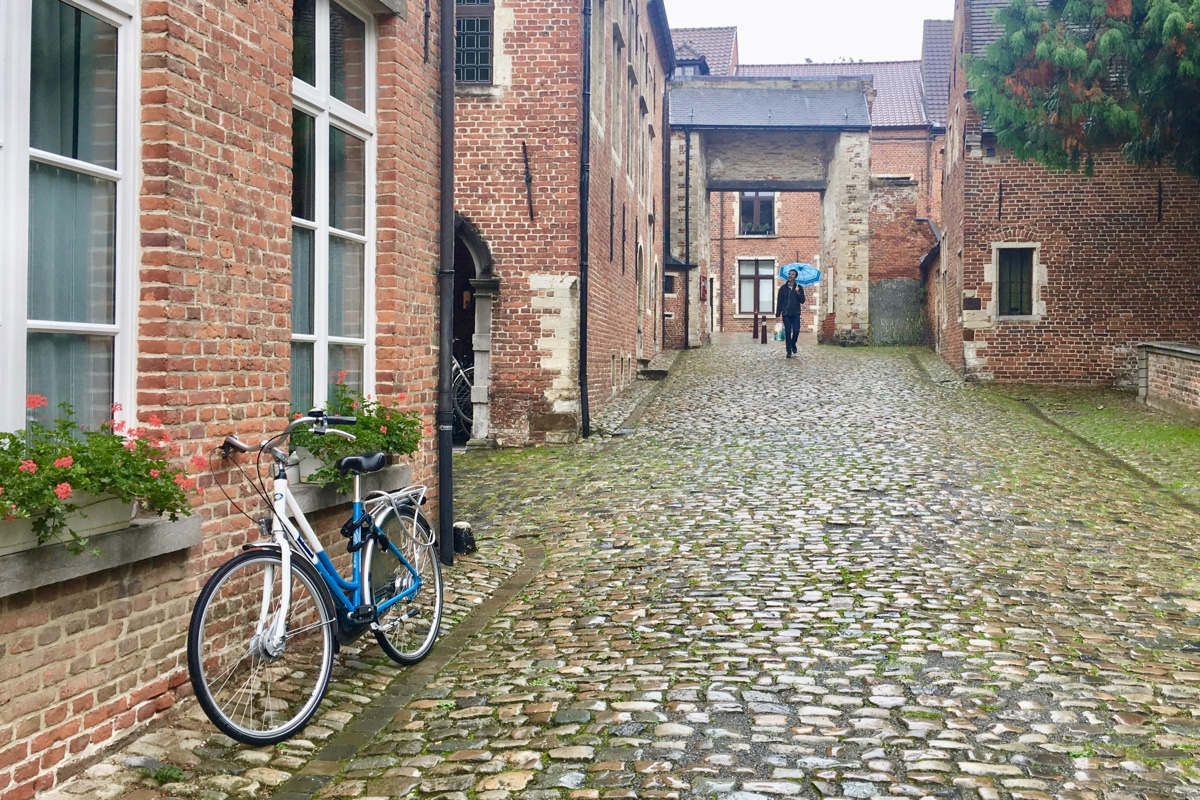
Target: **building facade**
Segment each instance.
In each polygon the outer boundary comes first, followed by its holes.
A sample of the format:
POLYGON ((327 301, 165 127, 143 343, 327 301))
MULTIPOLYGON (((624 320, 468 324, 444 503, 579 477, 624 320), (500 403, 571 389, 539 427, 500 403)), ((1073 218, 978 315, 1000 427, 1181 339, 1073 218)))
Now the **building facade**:
MULTIPOLYGON (((207 467, 208 456, 229 433, 255 443, 282 429, 293 411, 322 405, 336 382, 420 413, 428 431, 419 451, 385 480, 434 482, 432 422, 436 391, 436 278, 438 254, 438 52, 436 3, 429 20, 403 0, 250 0, 246 3, 132 3, 120 0, 3 0, 0 141, 0 354, 0 429, 25 428, 28 394, 72 404, 81 423, 93 426, 113 417, 132 428, 160 422, 173 441, 173 456, 199 483, 192 516, 177 522, 143 521, 93 540, 102 554, 69 556, 57 544, 24 549, 0 521, 0 798, 25 799, 173 705, 187 681, 185 635, 191 606, 209 573, 259 533, 239 510, 260 511, 250 485, 228 466, 207 467)), ((337 505, 337 499, 315 499, 310 508, 337 505)))
POLYGON ((999 147, 971 103, 963 67, 967 55, 980 55, 1000 34, 991 17, 1004 0, 958 0, 955 10, 952 84, 949 96, 944 193, 945 231, 940 260, 930 273, 930 313, 934 347, 969 380, 1133 386, 1136 378, 1138 343, 1160 341, 1200 344, 1200 273, 1195 266, 1195 213, 1200 201, 1200 184, 1170 168, 1139 169, 1112 152, 1097 159, 1093 177, 1050 171, 1030 162, 1020 162, 999 147))
POLYGON ((674 62, 662 0, 510 0, 473 4, 460 1, 456 106, 456 209, 459 215, 459 256, 456 261, 456 356, 474 366, 472 439, 508 445, 575 441, 584 430, 586 410, 599 407, 636 377, 637 368, 662 348, 661 283, 663 272, 661 220, 664 86, 674 62))

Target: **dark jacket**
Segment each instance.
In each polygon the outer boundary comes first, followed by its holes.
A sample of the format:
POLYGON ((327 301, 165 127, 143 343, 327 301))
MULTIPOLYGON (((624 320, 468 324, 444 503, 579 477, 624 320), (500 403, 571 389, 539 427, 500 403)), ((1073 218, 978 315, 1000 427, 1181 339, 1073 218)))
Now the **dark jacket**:
POLYGON ((802 306, 806 299, 803 287, 797 285, 793 291, 786 282, 779 288, 776 305, 776 317, 801 314, 802 306))

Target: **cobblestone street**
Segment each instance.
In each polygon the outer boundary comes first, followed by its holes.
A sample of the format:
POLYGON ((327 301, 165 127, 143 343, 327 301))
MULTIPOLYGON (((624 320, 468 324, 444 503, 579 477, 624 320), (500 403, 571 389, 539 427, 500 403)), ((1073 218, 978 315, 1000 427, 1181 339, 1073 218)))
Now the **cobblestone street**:
POLYGON ((934 354, 919 349, 846 349, 803 344, 796 360, 740 337, 682 355, 627 436, 599 437, 574 447, 467 452, 455 461, 459 518, 473 521, 480 551, 449 568, 451 630, 426 663, 410 671, 394 667, 365 639, 343 659, 320 716, 300 738, 275 748, 247 749, 217 735, 189 698, 165 724, 51 793, 54 798, 252 797, 545 799, 642 798, 915 797, 1104 800, 1200 797, 1200 610, 1195 493, 1162 491, 1141 471, 1103 454, 1010 396, 963 385, 934 354), (161 772, 166 763, 183 768, 182 781, 161 772))

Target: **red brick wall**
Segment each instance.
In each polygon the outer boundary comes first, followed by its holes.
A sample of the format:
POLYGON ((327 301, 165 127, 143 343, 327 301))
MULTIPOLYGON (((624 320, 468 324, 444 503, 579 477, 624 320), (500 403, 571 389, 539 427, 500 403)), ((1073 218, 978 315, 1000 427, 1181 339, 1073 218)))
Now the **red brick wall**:
MULTIPOLYGON (((282 427, 289 411, 291 179, 291 3, 253 0, 249 4, 148 2, 142 6, 142 147, 140 300, 137 365, 137 417, 159 416, 179 446, 179 459, 210 451, 230 432, 253 442, 282 427)), ((210 573, 255 533, 204 473, 196 511, 204 519, 202 546, 0 600, 0 799, 19 800, 51 786, 89 757, 175 702, 179 690, 188 691, 184 636, 193 601, 210 573)), ((401 390, 430 423, 435 392, 433 349, 437 239, 437 51, 422 64, 423 30, 418 17, 381 19, 379 45, 377 302, 380 306, 377 395, 392 400, 401 390)), ((434 482, 429 436, 412 462, 417 480, 434 482)), ((235 501, 257 508, 245 485, 229 489, 235 501)))
MULTIPOLYGON (((560 321, 536 305, 539 290, 529 282, 533 275, 555 275, 578 281, 580 273, 580 173, 582 118, 582 3, 577 0, 526 0, 508 5, 512 25, 497 28, 497 51, 509 66, 497 71, 497 87, 459 87, 456 99, 456 209, 474 224, 490 248, 501 289, 493 305, 491 340, 490 436, 509 445, 543 441, 548 432, 539 421, 554 415, 554 400, 571 399, 554 382, 578 381, 578 319, 560 321), (530 220, 521 143, 529 148, 535 218, 530 220), (553 337, 562 352, 550 352, 538 341, 553 337)), ((590 148, 588 385, 591 408, 598 409, 637 372, 622 366, 655 355, 660 315, 658 281, 653 280, 655 259, 661 264, 661 230, 651 226, 652 211, 661 212, 661 107, 665 68, 656 52, 643 2, 636 34, 624 31, 626 50, 620 64, 612 63, 613 5, 623 29, 627 27, 616 2, 594 3, 592 31, 604 58, 592 66, 605 76, 593 86, 590 148), (646 148, 645 181, 640 184, 625 145, 624 123, 613 119, 611 81, 627 81, 629 54, 637 40, 638 91, 650 107, 648 118, 658 136, 646 148), (637 353, 637 254, 639 241, 644 252, 642 352, 637 353), (656 76, 652 91, 645 76, 647 59, 656 76)), ((578 308, 578 286, 575 282, 570 302, 578 308)), ((632 103, 640 128, 642 122, 636 95, 632 103)), ((565 424, 559 415, 549 425, 565 424)))
MULTIPOLYGON (((775 236, 738 236, 737 211, 738 193, 713 193, 711 203, 711 228, 713 235, 709 253, 720 270, 721 295, 716 325, 719 330, 751 332, 753 325, 753 315, 739 313, 739 258, 775 258, 777 266, 798 261, 815 264, 819 263, 820 249, 819 235, 821 215, 819 194, 813 193, 781 193, 777 195, 775 236)), ((818 287, 806 287, 807 300, 802 315, 802 331, 812 331, 817 307, 818 287)), ((773 323, 774 307, 769 312, 773 323)))
POLYGON ((1147 398, 1151 405, 1164 405, 1200 414, 1200 361, 1193 360, 1156 352, 1152 352, 1147 355, 1147 366, 1146 377, 1148 394, 1147 398))
POLYGON ((920 187, 914 183, 897 183, 872 181, 872 192, 870 218, 871 243, 870 260, 870 282, 888 279, 920 279, 920 259, 933 247, 935 240, 928 223, 918 222, 920 198, 918 194, 920 187))
POLYGON ((1159 340, 1200 343, 1200 279, 1193 256, 1200 243, 1194 221, 1200 198, 1198 181, 1167 170, 1140 170, 1113 153, 1099 158, 1093 178, 1050 172, 1032 163, 1021 164, 1006 156, 994 159, 967 158, 964 180, 963 291, 978 296, 985 310, 996 289, 984 273, 993 258, 993 242, 1041 243, 1040 260, 1045 266, 1046 282, 1039 292, 1046 312, 1038 318, 993 318, 973 333, 977 361, 968 371, 1000 381, 1078 384, 1130 384, 1134 375, 1136 342, 1159 340), (1158 182, 1163 184, 1162 221, 1158 219, 1158 182))

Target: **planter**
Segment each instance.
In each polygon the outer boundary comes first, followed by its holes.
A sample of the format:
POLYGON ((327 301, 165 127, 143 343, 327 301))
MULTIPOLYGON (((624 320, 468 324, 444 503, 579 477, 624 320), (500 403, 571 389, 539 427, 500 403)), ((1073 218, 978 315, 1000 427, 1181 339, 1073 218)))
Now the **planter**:
MULTIPOLYGON (((72 500, 79 507, 67 517, 67 527, 79 537, 88 537, 128 527, 136 514, 137 509, 136 502, 128 502, 112 497, 95 497, 79 491, 72 500)), ((29 550, 39 546, 30 519, 18 519, 0 523, 0 555, 29 550)))

